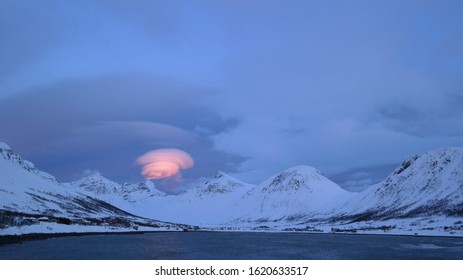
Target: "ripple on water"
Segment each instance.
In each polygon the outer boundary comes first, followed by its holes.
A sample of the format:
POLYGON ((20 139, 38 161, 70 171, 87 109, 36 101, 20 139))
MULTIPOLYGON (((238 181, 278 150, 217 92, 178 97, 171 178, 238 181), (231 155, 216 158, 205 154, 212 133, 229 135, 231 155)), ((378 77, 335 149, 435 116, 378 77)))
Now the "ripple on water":
POLYGON ((403 248, 410 249, 445 249, 446 247, 439 246, 434 244, 430 244, 424 243, 426 244, 401 244, 399 245, 403 248))

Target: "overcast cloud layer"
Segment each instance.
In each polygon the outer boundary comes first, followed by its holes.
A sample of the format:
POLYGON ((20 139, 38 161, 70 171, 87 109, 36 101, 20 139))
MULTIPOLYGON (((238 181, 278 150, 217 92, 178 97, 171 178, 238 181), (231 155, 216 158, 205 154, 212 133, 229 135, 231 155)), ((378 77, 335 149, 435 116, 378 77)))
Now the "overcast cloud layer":
POLYGON ((402 160, 412 155, 447 146, 463 146, 463 8, 462 1, 29 1, 0 1, 0 139, 43 169, 65 181, 76 179, 92 170, 98 170, 111 179, 122 181, 143 180, 134 159, 148 151, 160 148, 177 148, 187 152, 195 159, 195 167, 182 172, 185 179, 212 175, 219 169, 255 184, 288 167, 303 164, 314 166, 348 189, 358 191, 384 177, 402 160))

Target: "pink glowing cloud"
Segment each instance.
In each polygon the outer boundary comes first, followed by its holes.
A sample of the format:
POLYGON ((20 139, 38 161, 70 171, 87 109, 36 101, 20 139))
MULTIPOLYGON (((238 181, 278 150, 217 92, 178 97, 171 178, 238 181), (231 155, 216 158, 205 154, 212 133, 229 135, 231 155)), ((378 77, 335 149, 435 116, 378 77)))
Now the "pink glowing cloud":
POLYGON ((147 179, 151 180, 167 178, 170 177, 175 176, 175 178, 180 178, 180 169, 188 169, 194 165, 194 161, 191 156, 187 153, 181 150, 177 149, 158 149, 149 152, 141 156, 137 159, 137 163, 143 165, 141 174, 147 179))

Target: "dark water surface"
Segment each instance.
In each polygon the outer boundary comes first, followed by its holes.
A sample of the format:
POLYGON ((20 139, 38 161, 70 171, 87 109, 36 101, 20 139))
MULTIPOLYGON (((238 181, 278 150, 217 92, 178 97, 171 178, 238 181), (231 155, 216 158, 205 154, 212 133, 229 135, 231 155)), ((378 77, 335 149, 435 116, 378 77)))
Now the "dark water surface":
POLYGON ((0 246, 0 259, 72 259, 76 260, 87 259, 93 260, 114 259, 165 259, 169 260, 208 259, 288 259, 292 260, 303 259, 404 259, 463 259, 463 238, 363 235, 321 234, 286 233, 248 233, 226 232, 161 232, 157 233, 108 235, 95 235, 62 237, 43 240, 27 241, 23 243, 0 246))

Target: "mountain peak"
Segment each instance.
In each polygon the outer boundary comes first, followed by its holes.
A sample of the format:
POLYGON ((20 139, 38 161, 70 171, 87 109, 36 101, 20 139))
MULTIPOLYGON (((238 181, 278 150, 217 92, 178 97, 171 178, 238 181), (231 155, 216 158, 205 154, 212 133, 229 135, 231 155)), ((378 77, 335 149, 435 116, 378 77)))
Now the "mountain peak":
POLYGON ((214 176, 211 180, 222 180, 235 181, 240 183, 244 183, 234 177, 222 171, 217 171, 214 176))
POLYGON ((157 189, 152 181, 146 180, 147 181, 136 183, 123 183, 121 187, 120 194, 125 200, 132 203, 136 203, 144 200, 150 197, 154 197, 167 196, 163 191, 157 189))
POLYGON ((231 176, 221 171, 218 171, 213 178, 206 181, 203 185, 199 186, 196 190, 200 195, 208 194, 221 194, 230 193, 239 188, 246 186, 246 184, 231 176))
POLYGON ((262 183, 264 187, 264 191, 274 192, 279 191, 298 190, 304 188, 317 189, 320 182, 329 180, 322 175, 321 172, 312 167, 302 165, 289 168, 278 174, 271 177, 262 183))
POLYGON ((11 150, 11 149, 6 143, 2 142, 0 142, 0 150, 11 150))
POLYGON ((218 179, 228 176, 230 176, 225 173, 221 171, 217 171, 214 177, 216 179, 218 179))
POLYGON ((300 165, 298 166, 292 167, 285 170, 283 172, 289 173, 302 175, 311 177, 311 178, 319 180, 324 177, 321 172, 313 167, 305 165, 300 165))
POLYGON ((55 177, 45 172, 41 171, 36 168, 34 164, 26 160, 25 160, 15 152, 6 144, 2 142, 0 142, 0 161, 3 157, 3 160, 9 164, 11 164, 19 166, 23 169, 42 178, 52 182, 56 183, 57 181, 55 177))
POLYGON ((322 173, 313 167, 301 165, 289 168, 269 178, 247 193, 245 198, 249 205, 257 205, 252 207, 247 218, 252 219, 262 218, 275 220, 282 219, 292 219, 293 217, 312 216, 332 212, 335 206, 345 202, 350 198, 350 194, 339 186, 322 175, 322 173))
POLYGON ((463 164, 463 148, 444 148, 442 149, 434 150, 420 156, 417 155, 413 156, 402 162, 400 166, 396 168, 391 175, 392 176, 396 175, 408 177, 410 175, 421 172, 425 173, 429 173, 434 176, 443 172, 449 169, 455 169, 459 165, 463 164))
POLYGON ((445 148, 431 151, 419 156, 413 156, 404 161, 383 181, 362 192, 356 200, 351 202, 346 208, 348 212, 361 212, 376 213, 385 217, 388 215, 396 215, 413 216, 435 214, 440 214, 453 215, 456 209, 460 209, 463 204, 463 198, 461 194, 463 191, 463 148, 445 148))
POLYGON ((110 180, 101 175, 99 172, 96 172, 79 180, 71 183, 71 185, 79 187, 96 194, 110 194, 117 193, 121 186, 117 183, 110 180))
POLYGON ((99 180, 110 181, 110 180, 102 175, 101 174, 99 171, 97 171, 93 173, 82 178, 82 179, 86 179, 99 180))

